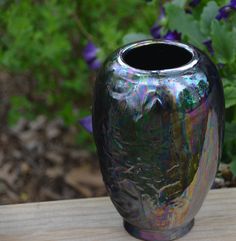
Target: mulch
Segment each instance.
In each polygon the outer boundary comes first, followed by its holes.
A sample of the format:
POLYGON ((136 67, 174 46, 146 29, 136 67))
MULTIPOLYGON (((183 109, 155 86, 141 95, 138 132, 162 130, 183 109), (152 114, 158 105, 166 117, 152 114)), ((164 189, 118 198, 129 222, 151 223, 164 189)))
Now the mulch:
MULTIPOLYGON (((96 154, 81 148, 75 144, 75 136, 79 130, 74 127, 66 127, 61 119, 48 120, 45 116, 39 116, 33 121, 29 121, 25 119, 21 119, 14 127, 2 130, 0 134, 0 203, 4 204, 56 200, 78 198, 97 197, 106 195, 105 188, 102 179, 96 154)), ((236 187, 236 180, 233 176, 230 170, 229 165, 221 163, 214 183, 213 188, 236 187)))
POLYGON ((67 128, 61 119, 49 120, 44 116, 40 116, 32 122, 22 119, 12 128, 1 131, 0 136, 0 203, 3 204, 28 202, 37 201, 44 201, 64 199, 102 196, 106 195, 105 188, 102 179, 96 155, 86 150, 80 148, 75 143, 75 136, 78 130, 73 127, 67 128))

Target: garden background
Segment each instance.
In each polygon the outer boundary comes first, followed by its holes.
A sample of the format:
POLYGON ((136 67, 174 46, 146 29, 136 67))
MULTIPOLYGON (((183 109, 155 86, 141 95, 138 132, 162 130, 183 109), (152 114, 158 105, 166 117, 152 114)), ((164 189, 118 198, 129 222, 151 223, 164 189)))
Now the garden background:
POLYGON ((214 62, 218 67, 223 82, 226 102, 226 125, 223 155, 214 187, 236 186, 236 24, 236 0, 218 0, 214 1, 200 0, 175 0, 171 1, 143 0, 110 1, 100 0, 0 0, 0 145, 0 203, 13 203, 99 196, 106 195, 99 168, 95 147, 92 136, 91 117, 92 91, 97 72, 105 59, 110 53, 122 45, 134 41, 150 38, 175 40, 193 44, 205 52, 214 62))

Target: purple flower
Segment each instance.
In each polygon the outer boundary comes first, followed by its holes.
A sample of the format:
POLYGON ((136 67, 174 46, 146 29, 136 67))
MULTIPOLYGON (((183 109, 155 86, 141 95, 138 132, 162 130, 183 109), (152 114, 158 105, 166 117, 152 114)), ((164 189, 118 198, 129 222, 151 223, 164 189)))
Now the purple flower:
POLYGON ((160 10, 160 16, 158 18, 157 22, 156 21, 150 30, 151 35, 156 39, 162 38, 161 37, 161 30, 162 26, 159 25, 158 22, 161 22, 165 17, 165 11, 163 7, 161 5, 160 10))
POLYGON ((232 9, 231 8, 229 5, 225 5, 227 6, 223 6, 223 7, 219 9, 218 15, 216 17, 217 20, 226 19, 227 19, 232 9))
POLYGON ((216 17, 217 20, 226 19, 227 19, 230 13, 234 10, 236 10, 236 0, 231 0, 230 3, 220 8, 217 16, 216 17))
POLYGON ((179 33, 176 31, 168 31, 166 35, 165 34, 164 39, 169 40, 177 41, 181 40, 181 33, 179 33))
POLYGON ((230 4, 229 4, 231 8, 235 9, 236 11, 236 0, 231 0, 230 4))
POLYGON ((90 68, 94 70, 96 70, 100 68, 101 66, 101 62, 97 59, 95 59, 89 63, 90 68))
POLYGON ((97 52, 100 50, 91 42, 89 42, 86 46, 83 51, 83 56, 85 60, 91 69, 96 70, 101 67, 101 63, 97 58, 97 52))
POLYGON ((161 32, 160 34, 161 30, 161 26, 157 25, 157 23, 155 23, 152 27, 150 31, 151 35, 156 39, 162 38, 161 37, 161 32))
POLYGON ((161 3, 160 8, 160 14, 158 18, 159 22, 160 21, 165 18, 165 10, 163 6, 162 5, 161 3))
POLYGON ((204 44, 211 55, 214 55, 214 50, 212 46, 212 41, 211 40, 207 40, 202 43, 204 44))
POLYGON ((93 132, 92 123, 92 116, 90 115, 91 116, 87 116, 80 120, 79 121, 80 125, 84 127, 87 131, 91 133, 93 132))
POLYGON ((201 1, 202 0, 193 0, 188 4, 192 7, 196 7, 201 1))

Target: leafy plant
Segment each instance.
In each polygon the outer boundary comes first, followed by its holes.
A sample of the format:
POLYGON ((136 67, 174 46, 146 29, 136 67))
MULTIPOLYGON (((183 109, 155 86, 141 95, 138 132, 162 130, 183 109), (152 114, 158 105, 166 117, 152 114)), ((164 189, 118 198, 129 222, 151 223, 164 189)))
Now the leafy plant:
MULTIPOLYGON (((11 107, 8 113, 8 123, 13 126, 19 118, 23 117, 32 119, 39 114, 44 114, 50 118, 61 117, 67 125, 79 126, 77 121, 90 112, 92 86, 95 78, 95 71, 107 54, 122 44, 123 38, 127 33, 144 31, 148 33, 150 25, 155 21, 156 9, 153 4, 147 5, 144 1, 128 0, 125 4, 121 1, 102 1, 98 0, 88 1, 79 0, 75 1, 70 0, 32 1, 25 0, 17 1, 11 1, 1 1, 0 6, 1 11, 0 20, 0 71, 9 73, 13 76, 11 81, 14 87, 15 76, 22 76, 22 92, 18 91, 17 95, 9 96, 9 103, 11 107), (85 50, 89 43, 92 48, 85 50)), ((91 136, 81 128, 76 142, 87 147, 88 140, 91 146, 91 136)))
POLYGON ((181 1, 184 2, 184 9, 176 4, 180 1, 173 1, 165 4, 166 16, 168 20, 164 28, 169 28, 181 32, 183 38, 182 41, 188 42, 194 44, 209 55, 215 64, 219 66, 220 75, 221 75, 224 86, 226 105, 226 122, 225 141, 222 161, 229 163, 231 163, 231 168, 235 176, 236 174, 236 128, 235 130, 236 124, 236 1, 206 1, 202 0, 195 8, 190 8, 187 1, 181 1), (185 11, 188 9, 191 13, 185 11))

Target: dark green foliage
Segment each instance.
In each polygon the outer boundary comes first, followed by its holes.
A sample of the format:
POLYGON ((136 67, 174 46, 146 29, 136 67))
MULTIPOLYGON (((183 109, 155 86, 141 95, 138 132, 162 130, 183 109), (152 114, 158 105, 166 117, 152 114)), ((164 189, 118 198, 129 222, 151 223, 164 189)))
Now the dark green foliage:
POLYGON ((236 11, 233 9, 227 19, 223 19, 219 21, 214 18, 218 15, 219 8, 229 3, 230 1, 221 0, 213 1, 202 0, 200 4, 195 8, 191 9, 192 14, 186 13, 183 8, 188 8, 187 1, 179 1, 177 0, 166 3, 165 5, 167 17, 167 22, 164 27, 174 30, 174 29, 182 33, 183 41, 194 44, 205 52, 206 52, 216 65, 220 66, 219 70, 223 81, 226 103, 226 123, 225 142, 222 161, 231 163, 232 172, 236 175, 236 101, 236 22, 236 11), (202 43, 207 40, 211 40, 213 50, 213 54, 207 51, 206 46, 202 43), (180 4, 184 3, 180 8, 180 4))
MULTIPOLYGON (((82 56, 83 49, 89 41, 94 42, 100 49, 98 57, 101 61, 111 52, 123 43, 123 37, 127 34, 135 31, 149 33, 149 29, 156 17, 156 8, 153 3, 147 4, 143 1, 129 0, 125 4, 121 1, 105 1, 96 0, 90 1, 80 0, 76 1, 68 0, 33 1, 23 0, 19 1, 7 1, 1 2, 0 29, 0 65, 1 71, 9 72, 14 76, 28 76, 23 84, 27 85, 26 91, 10 98, 11 107, 8 114, 9 124, 13 125, 20 117, 33 119, 37 114, 44 114, 50 117, 62 117, 67 125, 78 125, 77 120, 90 113, 91 97, 95 73, 89 69, 82 56)), ((76 141, 83 146, 91 136, 81 129, 76 141)))

